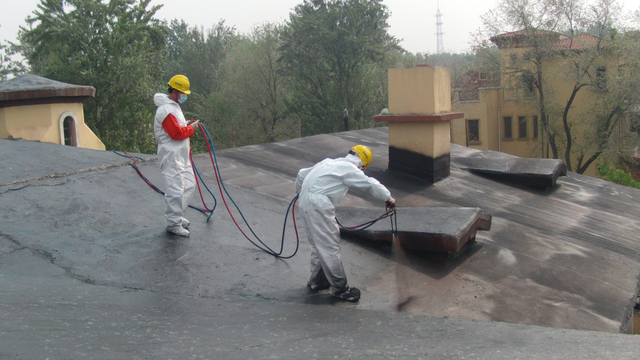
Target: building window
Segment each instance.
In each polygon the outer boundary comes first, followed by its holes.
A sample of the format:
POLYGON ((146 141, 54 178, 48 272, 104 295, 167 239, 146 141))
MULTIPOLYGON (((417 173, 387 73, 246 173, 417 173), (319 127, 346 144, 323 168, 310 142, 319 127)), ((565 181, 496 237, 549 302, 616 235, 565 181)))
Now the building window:
POLYGON ((527 123, 526 118, 525 116, 522 116, 518 117, 518 126, 519 138, 522 139, 526 139, 527 137, 527 123))
POLYGON ((640 134, 640 114, 638 113, 629 113, 627 116, 628 124, 628 128, 630 132, 634 132, 635 133, 640 134))
POLYGON ((529 96, 533 94, 534 88, 534 78, 533 74, 529 73, 524 73, 522 76, 522 83, 526 93, 525 94, 529 96))
POLYGON ((538 138, 538 118, 537 116, 533 116, 533 138, 536 139, 538 138))
POLYGON ((512 117, 504 117, 504 138, 507 139, 511 139, 513 138, 512 131, 512 117))
POLYGON ((515 67, 516 65, 517 59, 518 61, 517 54, 510 54, 510 61, 509 65, 512 67, 515 67))
POLYGON ((479 120, 477 119, 469 119, 471 120, 466 120, 467 128, 467 138, 468 144, 476 144, 480 143, 479 132, 479 120))
POLYGON ((64 119, 63 125, 64 139, 64 145, 73 146, 78 146, 75 142, 75 131, 74 120, 72 117, 68 116, 64 119))
POLYGON ((79 145, 78 122, 76 116, 71 112, 66 112, 60 116, 59 122, 60 140, 60 144, 65 145, 77 147, 79 145))
POLYGON ((601 66, 597 68, 596 73, 596 87, 601 90, 605 89, 606 87, 606 68, 603 66, 601 66))
POLYGON ((496 78, 496 75, 492 72, 483 72, 479 73, 479 79, 482 80, 492 80, 496 78))

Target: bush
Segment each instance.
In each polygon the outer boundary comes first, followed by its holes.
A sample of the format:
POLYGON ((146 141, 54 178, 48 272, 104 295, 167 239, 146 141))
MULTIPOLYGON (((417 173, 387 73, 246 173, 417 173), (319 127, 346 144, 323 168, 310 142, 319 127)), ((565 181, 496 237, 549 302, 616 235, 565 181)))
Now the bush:
POLYGON ((597 175, 606 179, 609 181, 619 184, 640 189, 640 183, 635 181, 632 177, 631 174, 627 173, 620 169, 616 169, 602 164, 597 167, 597 175))

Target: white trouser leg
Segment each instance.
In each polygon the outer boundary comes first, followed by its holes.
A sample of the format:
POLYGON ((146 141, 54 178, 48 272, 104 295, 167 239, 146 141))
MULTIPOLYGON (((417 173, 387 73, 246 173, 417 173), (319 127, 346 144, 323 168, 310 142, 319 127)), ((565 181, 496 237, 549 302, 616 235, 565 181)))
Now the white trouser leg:
POLYGON ((165 218, 166 216, 168 226, 181 225, 184 210, 188 207, 191 195, 193 194, 195 185, 195 180, 192 169, 188 167, 188 171, 179 172, 175 172, 172 174, 165 174, 165 199, 166 205, 165 218))
MULTIPOLYGON (((309 282, 312 283, 317 283, 317 279, 322 269, 315 245, 314 241, 310 241, 311 248, 310 263, 311 276, 309 282)), ((308 239, 311 238, 310 229, 308 225, 306 225, 306 219, 305 222, 305 226, 308 239)))
POLYGON ((307 237, 315 253, 312 249, 311 268, 312 276, 310 281, 313 281, 318 275, 320 269, 324 270, 327 279, 331 285, 331 292, 334 294, 343 290, 347 287, 347 281, 345 272, 340 257, 340 245, 339 228, 335 219, 335 210, 333 206, 326 196, 313 194, 308 195, 310 196, 305 196, 300 206, 307 233, 307 237))
POLYGON ((190 203, 190 200, 194 192, 195 188, 195 178, 192 167, 189 167, 187 172, 185 173, 183 178, 184 190, 182 198, 182 214, 187 209, 190 203))

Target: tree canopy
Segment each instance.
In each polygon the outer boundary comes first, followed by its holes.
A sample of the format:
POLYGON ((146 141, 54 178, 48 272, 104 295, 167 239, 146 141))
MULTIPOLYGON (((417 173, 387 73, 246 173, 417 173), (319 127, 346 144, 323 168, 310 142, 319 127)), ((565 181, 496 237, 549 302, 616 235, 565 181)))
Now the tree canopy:
POLYGON ((19 34, 19 43, 13 47, 28 61, 31 72, 52 79, 82 85, 90 85, 96 87, 96 96, 85 104, 85 121, 108 148, 148 151, 154 148, 149 113, 153 105, 151 98, 158 85, 157 81, 162 73, 162 51, 165 45, 166 29, 154 16, 159 6, 148 8, 150 0, 113 0, 106 2, 99 0, 41 0, 36 11, 27 19, 28 27, 21 27, 19 34))
MULTIPOLYGON (((209 28, 190 26, 183 21, 162 22, 154 16, 161 5, 150 7, 150 0, 41 0, 19 33, 19 43, 11 45, 11 52, 23 56, 27 65, 20 69, 16 61, 11 68, 7 59, 1 58, 0 79, 11 71, 27 71, 56 80, 96 87, 96 96, 85 104, 85 121, 108 148, 151 152, 154 147, 152 128, 154 92, 165 91, 167 79, 176 74, 184 74, 191 80, 192 95, 182 107, 188 117, 199 118, 213 130, 213 136, 221 146, 235 146, 258 142, 275 141, 305 134, 312 134, 373 126, 373 116, 386 106, 386 69, 394 66, 402 50, 398 45, 398 40, 387 33, 389 12, 380 0, 307 0, 297 6, 285 24, 258 24, 250 34, 241 34, 221 21, 209 28)), ((204 150, 202 140, 193 139, 194 149, 204 150)))
POLYGON ((381 71, 376 65, 383 64, 393 50, 399 51, 398 40, 387 33, 389 12, 381 0, 305 0, 302 4, 298 5, 292 13, 282 33, 281 60, 287 73, 291 78, 293 90, 293 97, 289 106, 302 120, 303 134, 310 134, 348 130, 350 123, 343 123, 343 114, 346 108, 354 128, 362 127, 379 109, 372 108, 377 92, 376 73, 381 71))
MULTIPOLYGON (((173 20, 168 23, 157 19, 156 14, 161 5, 151 6, 150 0, 41 0, 19 33, 17 44, 0 44, 0 81, 11 73, 27 71, 56 80, 96 87, 96 96, 85 104, 85 121, 109 149, 153 152, 155 148, 152 127, 154 111, 153 93, 166 91, 168 78, 176 74, 185 74, 191 81, 192 94, 182 107, 188 118, 200 119, 211 131, 217 146, 224 147, 283 140, 297 136, 373 127, 373 117, 387 106, 387 68, 410 67, 421 64, 450 67, 453 79, 478 66, 504 69, 503 85, 517 91, 534 90, 546 143, 550 145, 554 157, 563 159, 579 173, 600 156, 611 156, 632 145, 616 131, 638 104, 640 64, 637 36, 622 36, 625 28, 619 20, 619 9, 614 0, 600 0, 589 6, 579 0, 500 0, 495 8, 483 15, 484 26, 478 33, 475 54, 411 54, 400 48, 398 40, 388 33, 389 11, 382 0, 302 0, 283 24, 258 24, 250 33, 240 34, 222 20, 208 28, 191 26, 183 21, 173 20), (510 31, 520 31, 525 34, 527 51, 516 59, 502 58, 496 48, 495 36, 510 31), (549 79, 561 77, 573 86, 573 96, 588 93, 595 95, 593 106, 587 109, 575 109, 571 94, 561 94, 549 86, 549 79), (562 51, 556 47, 558 33, 577 42, 585 33, 597 38, 601 45, 579 51, 562 51), (616 76, 614 71, 600 72, 601 59, 608 56, 626 60, 620 69, 630 76, 616 76), (573 70, 558 75, 550 71, 545 62, 552 57, 562 58, 573 70), (574 125, 579 123, 589 129, 588 133, 575 135, 574 125), (562 95, 569 99, 561 109, 554 100, 562 95), (24 63, 10 60, 6 54, 24 57, 24 63)), ((196 152, 206 149, 200 137, 194 137, 192 143, 196 152)))

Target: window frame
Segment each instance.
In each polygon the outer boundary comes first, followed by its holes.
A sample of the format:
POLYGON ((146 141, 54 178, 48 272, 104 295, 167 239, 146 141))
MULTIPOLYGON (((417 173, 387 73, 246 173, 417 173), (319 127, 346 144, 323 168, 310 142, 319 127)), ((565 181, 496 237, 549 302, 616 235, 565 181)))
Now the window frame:
POLYGON ((503 140, 513 140, 513 131, 512 126, 513 128, 512 116, 504 116, 503 119, 503 140), (507 118, 509 123, 509 127, 507 127, 507 118), (508 131, 509 136, 507 136, 507 129, 508 131))
POLYGON ((70 112, 65 112, 60 116, 59 121, 60 143, 62 145, 66 145, 74 147, 79 147, 79 133, 78 122, 77 118, 74 113, 70 112), (64 127, 64 123, 66 119, 70 119, 71 140, 71 144, 67 144, 66 142, 64 127))
POLYGON ((518 116, 518 139, 524 140, 528 140, 527 117, 525 116, 518 116), (524 135, 523 137, 523 133, 524 131, 524 135))
POLYGON ((467 144, 476 145, 481 144, 480 135, 480 127, 479 125, 480 119, 465 119, 467 144), (470 125, 471 122, 475 122, 475 126, 477 133, 477 140, 472 140, 471 137, 471 133, 470 129, 472 128, 470 125))

